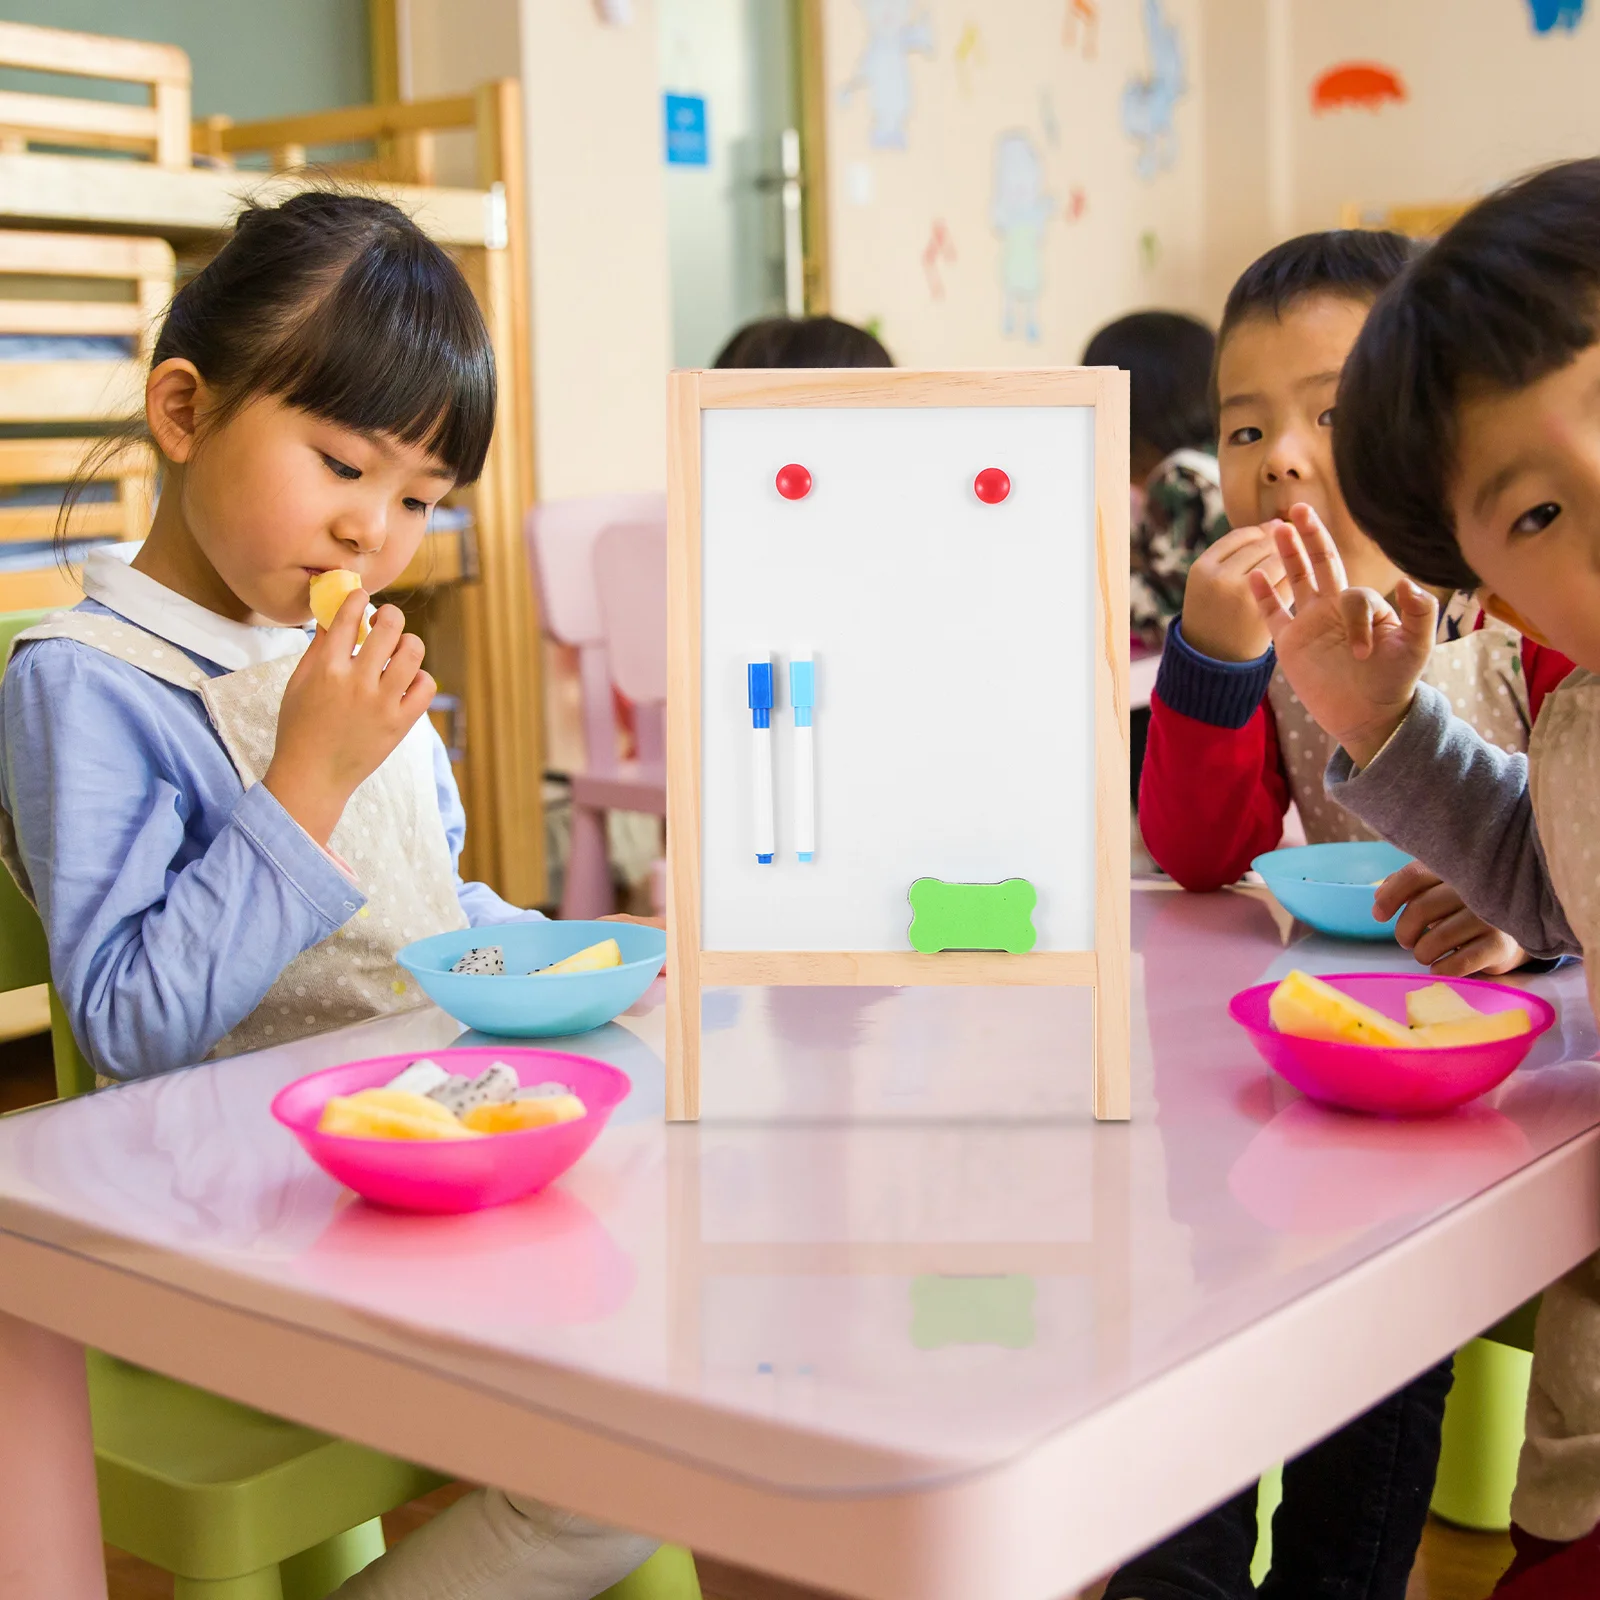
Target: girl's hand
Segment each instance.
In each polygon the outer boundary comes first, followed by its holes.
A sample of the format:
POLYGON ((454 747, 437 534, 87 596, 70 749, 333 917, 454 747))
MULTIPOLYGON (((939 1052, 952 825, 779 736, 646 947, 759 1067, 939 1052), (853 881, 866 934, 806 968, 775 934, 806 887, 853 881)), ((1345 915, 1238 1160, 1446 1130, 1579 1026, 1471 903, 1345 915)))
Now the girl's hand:
POLYGON ((1396 931, 1397 941, 1437 976, 1464 977, 1477 973, 1502 974, 1515 970, 1529 958, 1511 936, 1491 926, 1465 906, 1458 893, 1423 864, 1414 860, 1387 877, 1374 894, 1374 919, 1385 922, 1404 906, 1396 931))
POLYGON ((367 604, 367 595, 358 589, 346 598, 330 629, 319 630, 287 684, 280 711, 274 757, 262 782, 312 838, 325 847, 353 791, 385 761, 429 707, 437 685, 421 667, 425 647, 417 636, 404 633, 404 615, 391 604, 379 608, 365 644, 356 652, 357 629, 367 604))
POLYGON ((1291 509, 1292 522, 1271 525, 1293 598, 1293 613, 1263 573, 1253 571, 1249 581, 1259 612, 1270 633, 1286 677, 1315 721, 1342 745, 1359 768, 1369 763, 1404 719, 1433 645, 1437 607, 1432 595, 1404 577, 1396 589, 1398 611, 1373 590, 1348 588, 1339 552, 1313 509, 1301 503, 1291 509))
POLYGON ((1185 585, 1182 613, 1182 637, 1196 651, 1215 660, 1240 662, 1255 660, 1264 654, 1272 640, 1254 598, 1250 574, 1257 572, 1287 600, 1289 591, 1271 528, 1250 526, 1232 530, 1202 552, 1191 566, 1185 585))

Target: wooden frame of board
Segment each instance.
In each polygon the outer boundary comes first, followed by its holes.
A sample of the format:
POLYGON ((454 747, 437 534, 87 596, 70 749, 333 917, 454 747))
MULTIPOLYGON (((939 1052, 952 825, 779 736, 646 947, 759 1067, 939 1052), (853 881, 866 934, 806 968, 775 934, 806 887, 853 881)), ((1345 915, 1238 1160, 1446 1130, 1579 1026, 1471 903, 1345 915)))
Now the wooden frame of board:
POLYGON ((669 413, 667 840, 668 885, 667 1112, 669 1120, 695 1120, 699 1114, 701 991, 707 985, 1084 985, 1094 989, 1094 1114, 1100 1120, 1126 1120, 1130 1109, 1130 833, 1128 817, 1128 378, 1115 368, 930 372, 888 369, 805 371, 688 371, 671 374, 669 413), (1093 408, 1097 595, 1094 650, 1095 858, 1094 950, 1027 953, 872 951, 716 951, 703 949, 701 845, 701 506, 702 414, 706 409, 903 407, 1080 407, 1093 408))

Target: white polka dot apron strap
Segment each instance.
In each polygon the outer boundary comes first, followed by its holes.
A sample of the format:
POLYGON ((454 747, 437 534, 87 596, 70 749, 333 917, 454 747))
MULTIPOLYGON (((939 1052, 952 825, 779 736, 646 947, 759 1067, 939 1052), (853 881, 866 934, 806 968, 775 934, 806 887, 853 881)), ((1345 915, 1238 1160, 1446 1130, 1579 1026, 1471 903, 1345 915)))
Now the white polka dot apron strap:
MULTIPOLYGON (((342 1025, 417 1007, 425 999, 394 957, 412 940, 468 925, 457 898, 454 868, 440 813, 432 763, 435 740, 422 722, 353 794, 329 842, 330 850, 351 868, 367 902, 340 930, 291 961, 257 1008, 212 1050, 213 1059, 284 1042, 342 1025)), ((290 656, 207 680, 202 695, 213 725, 246 787, 261 780, 273 755, 283 690, 299 659, 290 656)))
POLYGON ((98 650, 177 687, 200 695, 208 677, 176 646, 118 617, 76 610, 52 612, 34 626, 18 633, 12 643, 12 651, 20 644, 37 640, 65 638, 98 650))
POLYGON ((1269 685, 1268 696, 1279 739, 1280 757, 1287 777, 1291 797, 1300 814, 1307 842, 1313 844, 1375 839, 1379 836, 1327 794, 1323 778, 1334 743, 1312 718, 1279 669, 1275 670, 1269 685))

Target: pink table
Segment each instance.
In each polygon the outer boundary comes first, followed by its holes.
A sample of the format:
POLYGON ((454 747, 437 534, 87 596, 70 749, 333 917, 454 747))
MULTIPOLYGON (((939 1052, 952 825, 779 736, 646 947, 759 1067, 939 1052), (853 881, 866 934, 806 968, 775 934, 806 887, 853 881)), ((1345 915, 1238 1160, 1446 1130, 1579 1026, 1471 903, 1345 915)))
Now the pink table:
POLYGON ((1398 949, 1299 940, 1257 891, 1196 898, 1149 884, 1136 890, 1135 1122, 1098 1128, 1090 1121, 1086 1017, 1080 990, 728 990, 707 998, 706 1118, 698 1127, 663 1124, 660 1008, 588 1036, 586 1047, 632 1073, 636 1092, 583 1165, 543 1198, 471 1218, 407 1220, 352 1204, 266 1116, 273 1091, 308 1070, 361 1055, 447 1047, 458 1029, 429 1011, 0 1121, 0 1388, 0 1591, 81 1600, 98 1592, 79 1341, 459 1475, 498 1482, 814 1584, 878 1600, 1042 1600, 1069 1592, 1415 1375, 1600 1244, 1600 1071, 1579 972, 1531 981, 1562 1008, 1563 1024, 1492 1101, 1430 1124, 1389 1124, 1319 1111, 1271 1079, 1223 1012, 1230 992, 1298 963, 1322 970, 1404 965, 1398 949))

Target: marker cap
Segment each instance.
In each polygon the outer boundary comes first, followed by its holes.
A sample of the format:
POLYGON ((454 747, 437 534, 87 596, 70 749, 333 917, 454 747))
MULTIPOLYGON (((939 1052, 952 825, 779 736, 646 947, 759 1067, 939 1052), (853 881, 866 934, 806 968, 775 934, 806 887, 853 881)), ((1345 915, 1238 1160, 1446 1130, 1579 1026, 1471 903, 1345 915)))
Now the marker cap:
POLYGON ((748 663, 747 682, 748 705, 753 714, 752 721, 754 728, 770 726, 770 711, 773 705, 773 669, 770 661, 748 663))

